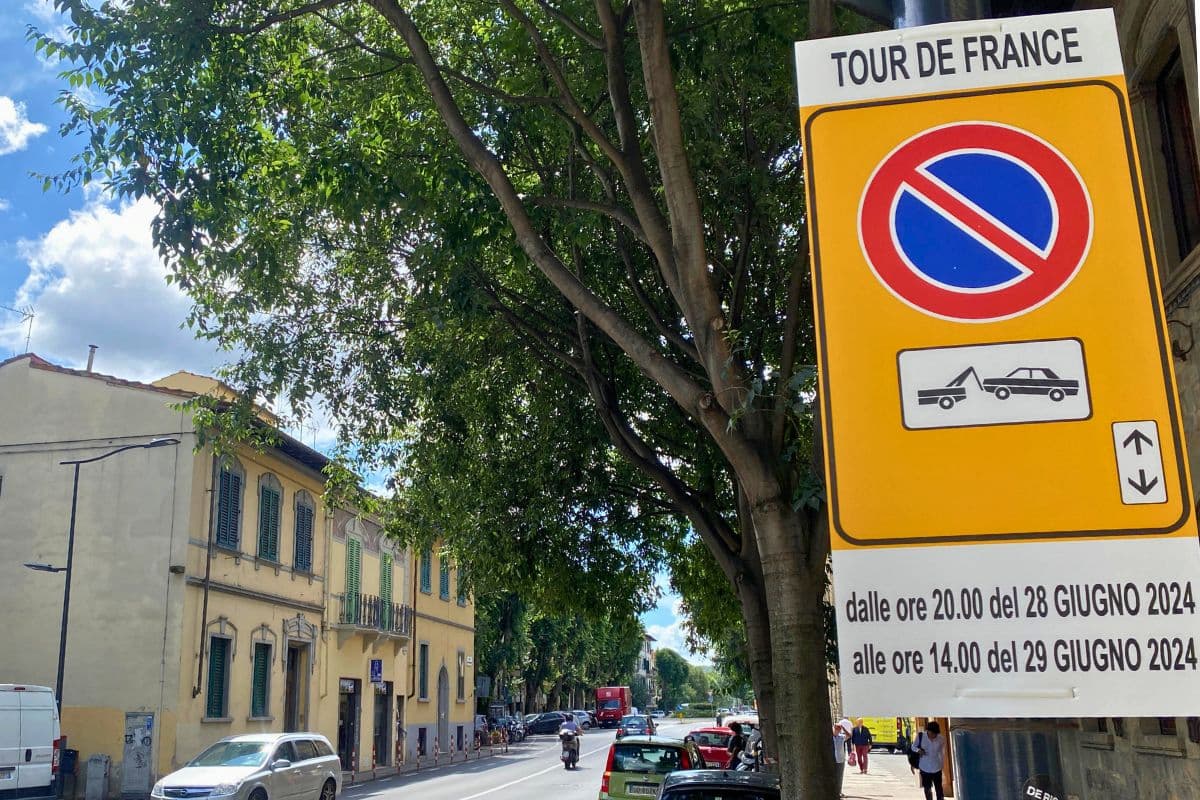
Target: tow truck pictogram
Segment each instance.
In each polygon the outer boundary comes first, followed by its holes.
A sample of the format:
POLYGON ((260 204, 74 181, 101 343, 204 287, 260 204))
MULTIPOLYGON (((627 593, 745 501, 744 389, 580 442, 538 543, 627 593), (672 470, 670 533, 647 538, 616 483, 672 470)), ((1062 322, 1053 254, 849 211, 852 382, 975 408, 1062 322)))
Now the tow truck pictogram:
POLYGON ((980 391, 990 393, 998 400, 1006 400, 1014 394, 1037 395, 1044 396, 1054 402, 1058 402, 1069 396, 1079 395, 1080 383, 1077 379, 1062 378, 1048 368, 1036 367, 1022 367, 1014 370, 1004 377, 981 379, 973 366, 969 366, 943 387, 918 390, 918 405, 937 405, 944 410, 949 410, 967 398, 966 381, 971 377, 980 391))
POLYGON ((973 365, 969 367, 954 378, 944 387, 929 389, 918 390, 918 404, 923 405, 931 405, 936 404, 944 410, 951 410, 957 403, 966 399, 967 393, 964 385, 969 377, 973 377, 978 388, 983 392, 984 386, 973 365))

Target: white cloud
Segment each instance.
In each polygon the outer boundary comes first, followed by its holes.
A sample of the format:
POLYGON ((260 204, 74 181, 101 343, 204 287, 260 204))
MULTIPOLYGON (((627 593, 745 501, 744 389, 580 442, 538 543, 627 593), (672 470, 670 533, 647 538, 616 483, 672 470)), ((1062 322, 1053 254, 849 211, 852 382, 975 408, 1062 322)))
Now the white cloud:
POLYGON ((15 102, 7 96, 0 96, 0 156, 23 150, 27 145, 29 140, 46 132, 47 128, 43 124, 30 121, 27 116, 24 104, 15 102))
MULTIPOLYGON (((681 596, 668 592, 661 597, 656 610, 660 612, 668 610, 672 617, 672 621, 665 625, 661 624, 645 625, 646 632, 656 639, 655 649, 673 649, 693 664, 710 666, 712 662, 709 654, 692 651, 688 646, 686 632, 683 627, 684 618, 681 596)), ((662 583, 658 582, 663 589, 662 583)))
MULTIPOLYGON (((180 328, 192 303, 181 291, 165 282, 166 271, 151 242, 150 224, 157 210, 153 203, 146 200, 115 206, 94 202, 58 223, 39 240, 21 242, 21 252, 31 271, 13 299, 1 303, 18 308, 32 306, 35 312, 31 349, 54 362, 75 368, 85 365, 89 344, 99 345, 95 370, 133 380, 150 381, 180 369, 210 374, 223 360, 213 343, 195 339, 189 330, 180 328)), ((17 353, 24 350, 24 328, 0 331, 0 345, 17 353)))
POLYGON ((11 202, 4 198, 0 198, 0 212, 4 212, 8 211, 11 207, 11 202))

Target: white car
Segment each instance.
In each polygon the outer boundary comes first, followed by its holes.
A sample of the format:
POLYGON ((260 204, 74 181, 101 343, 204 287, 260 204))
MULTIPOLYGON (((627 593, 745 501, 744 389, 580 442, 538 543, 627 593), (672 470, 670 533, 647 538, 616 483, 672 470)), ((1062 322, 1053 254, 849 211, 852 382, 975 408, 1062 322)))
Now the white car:
POLYGON ((335 800, 341 789, 341 763, 325 736, 313 733, 289 733, 285 734, 250 734, 228 737, 218 741, 193 759, 183 768, 166 776, 153 787, 151 795, 156 800, 190 800, 194 798, 227 798, 231 800, 335 800))
POLYGON ((573 716, 578 726, 582 730, 588 730, 591 726, 591 720, 586 711, 571 710, 573 711, 563 712, 568 713, 573 716))

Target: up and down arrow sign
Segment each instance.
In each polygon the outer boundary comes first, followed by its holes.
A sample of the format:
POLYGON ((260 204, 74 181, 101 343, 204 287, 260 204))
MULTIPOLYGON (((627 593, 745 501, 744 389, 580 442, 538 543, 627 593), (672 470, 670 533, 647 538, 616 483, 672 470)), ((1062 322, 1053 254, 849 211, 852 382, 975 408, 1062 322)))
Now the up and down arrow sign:
POLYGON ((1128 505, 1165 503, 1167 499, 1157 423, 1152 420, 1114 422, 1112 428, 1122 502, 1128 505))

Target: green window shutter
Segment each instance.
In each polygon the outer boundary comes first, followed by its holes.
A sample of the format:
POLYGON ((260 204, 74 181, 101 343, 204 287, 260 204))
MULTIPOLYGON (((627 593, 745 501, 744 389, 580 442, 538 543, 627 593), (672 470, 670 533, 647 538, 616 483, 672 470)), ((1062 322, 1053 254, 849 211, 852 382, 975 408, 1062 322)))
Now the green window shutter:
POLYGON ((351 619, 346 621, 357 621, 361 587, 361 544, 359 540, 352 538, 348 538, 346 548, 346 571, 345 608, 351 619))
POLYGON ((419 689, 418 696, 423 699, 428 698, 428 666, 429 644, 421 643, 419 653, 419 689))
POLYGON ((270 652, 272 647, 268 644, 259 642, 254 645, 251 706, 251 717, 266 717, 269 711, 268 692, 270 665, 270 652))
POLYGON ((241 475, 229 469, 221 469, 219 480, 218 506, 216 517, 216 533, 215 537, 217 545, 229 549, 238 549, 238 523, 240 516, 241 475))
POLYGON ((432 589, 431 566, 431 550, 427 548, 421 552, 420 577, 420 591, 427 593, 431 593, 432 589))
POLYGON ((439 558, 439 595, 441 599, 449 600, 450 595, 450 568, 447 560, 444 556, 439 558))
POLYGON ((229 639, 212 637, 209 644, 209 657, 208 680, 206 704, 206 716, 213 718, 220 718, 226 716, 226 699, 229 639))
POLYGON ((258 554, 260 558, 273 561, 278 561, 280 493, 265 485, 260 489, 259 548, 258 554))
POLYGON ((312 549, 314 510, 307 505, 299 504, 296 508, 295 551, 294 566, 295 570, 302 572, 312 572, 312 549))
POLYGON ((388 604, 392 604, 392 582, 393 562, 392 555, 383 552, 381 560, 380 591, 380 598, 383 603, 388 604))

